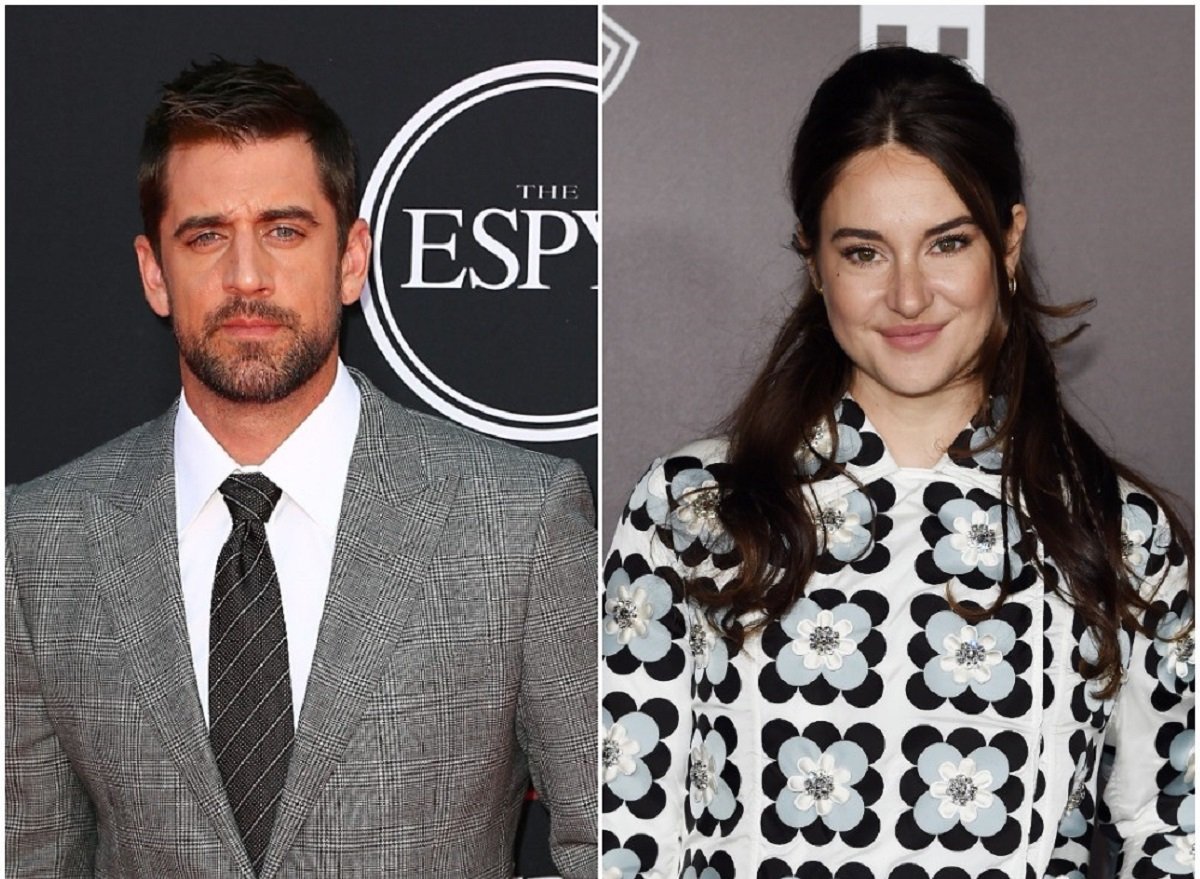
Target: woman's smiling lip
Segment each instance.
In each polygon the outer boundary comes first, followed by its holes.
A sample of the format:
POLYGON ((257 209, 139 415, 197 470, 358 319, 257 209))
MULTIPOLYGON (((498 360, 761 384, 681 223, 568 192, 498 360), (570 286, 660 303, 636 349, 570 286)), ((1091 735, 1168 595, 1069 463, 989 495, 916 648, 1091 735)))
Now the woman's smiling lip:
POLYGON ((893 347, 908 351, 918 350, 930 344, 936 339, 945 324, 912 324, 910 325, 899 325, 882 329, 880 333, 888 344, 893 347))

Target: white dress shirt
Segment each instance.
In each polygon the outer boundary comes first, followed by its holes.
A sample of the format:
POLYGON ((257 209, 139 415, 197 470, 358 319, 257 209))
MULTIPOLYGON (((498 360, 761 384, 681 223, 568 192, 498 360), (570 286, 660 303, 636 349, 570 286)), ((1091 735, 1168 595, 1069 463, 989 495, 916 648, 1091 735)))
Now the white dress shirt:
POLYGON ((326 397, 260 467, 240 467, 201 424, 182 394, 175 424, 174 451, 177 526, 181 580, 189 641, 199 697, 207 722, 210 603, 218 555, 232 528, 232 520, 218 487, 232 472, 262 472, 283 491, 265 529, 278 574, 287 634, 294 721, 298 721, 313 657, 328 586, 343 494, 360 415, 360 392, 344 366, 339 362, 335 382, 326 397))

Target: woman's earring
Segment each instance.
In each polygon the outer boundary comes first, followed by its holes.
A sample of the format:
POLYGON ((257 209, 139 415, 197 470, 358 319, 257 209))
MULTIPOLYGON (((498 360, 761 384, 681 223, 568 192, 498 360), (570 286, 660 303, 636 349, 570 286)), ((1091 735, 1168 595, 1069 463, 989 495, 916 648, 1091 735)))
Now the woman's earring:
POLYGON ((1008 289, 1011 296, 1015 296, 1017 288, 1017 281, 1014 275, 1009 277, 1008 285, 1008 289))

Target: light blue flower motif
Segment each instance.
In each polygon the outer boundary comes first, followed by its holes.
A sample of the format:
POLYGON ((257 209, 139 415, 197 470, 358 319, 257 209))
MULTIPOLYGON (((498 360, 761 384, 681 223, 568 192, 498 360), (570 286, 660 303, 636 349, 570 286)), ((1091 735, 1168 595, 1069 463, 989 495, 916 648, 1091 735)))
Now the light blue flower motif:
POLYGON ((673 608, 671 587, 660 577, 653 574, 642 575, 631 583, 627 571, 618 568, 611 575, 606 586, 605 617, 603 626, 602 645, 604 656, 611 656, 627 646, 635 657, 642 662, 654 662, 664 657, 670 648, 672 638, 660 619, 673 608))
POLYGON ((657 458, 635 486, 628 503, 629 510, 635 510, 643 506, 654 524, 663 525, 669 512, 669 504, 662 458, 657 458))
POLYGON ((641 868, 640 858, 633 851, 623 848, 617 848, 604 853, 601 866, 603 879, 635 879, 641 868))
POLYGON ((855 490, 847 495, 829 500, 819 510, 818 520, 823 528, 818 533, 822 549, 840 561, 849 562, 861 557, 871 542, 871 533, 868 526, 872 519, 873 513, 871 502, 861 491, 855 490))
POLYGON ((666 524, 671 528, 674 550, 681 552, 698 539, 709 552, 720 554, 729 552, 734 545, 717 513, 720 497, 719 485, 708 469, 692 468, 678 472, 670 483, 670 492, 677 502, 677 507, 668 514, 666 524))
POLYGON ((927 662, 922 673, 928 689, 940 697, 950 698, 960 695, 969 687, 983 700, 993 702, 1003 699, 1012 691, 1016 678, 1015 671, 1005 657, 1016 643, 1016 634, 1011 625, 995 618, 972 626, 954 612, 946 610, 934 614, 926 624, 925 635, 931 647, 940 653, 927 662))
POLYGON ((638 800, 650 790, 653 778, 643 759, 659 745, 659 729, 653 718, 641 712, 631 712, 622 716, 618 722, 614 722, 609 712, 605 709, 603 716, 605 734, 601 749, 606 785, 616 797, 628 802, 638 800))
POLYGON ((1192 625, 1193 605, 1189 599, 1180 615, 1171 610, 1164 615, 1158 627, 1154 645, 1155 650, 1160 659, 1157 670, 1157 678, 1168 691, 1174 691, 1177 687, 1177 681, 1192 682, 1195 677, 1194 642, 1194 631, 1181 638, 1175 638, 1176 634, 1192 625))
POLYGON ((725 680, 729 665, 728 647, 723 638, 718 637, 701 614, 693 609, 688 635, 689 647, 693 660, 694 675, 697 682, 706 677, 714 686, 725 680))
MULTIPOLYGON (((1100 699, 1098 694, 1104 685, 1104 678, 1087 681, 1084 687, 1084 701, 1088 710, 1093 713, 1103 710, 1106 714, 1112 707, 1111 700, 1100 699)), ((1090 665, 1096 664, 1099 654, 1092 630, 1089 626, 1080 637, 1078 647, 1081 658, 1090 665)), ((1129 634, 1123 629, 1118 629, 1118 642, 1121 665, 1124 670, 1129 666, 1131 645, 1129 634)))
POLYGON ((1177 796, 1195 790, 1195 731, 1191 729, 1184 729, 1173 738, 1168 750, 1169 763, 1179 774, 1164 787, 1164 793, 1177 796))
MULTIPOLYGON (((1002 508, 999 502, 985 510, 969 498, 961 498, 947 501, 938 512, 939 521, 950 533, 939 539, 933 550, 933 560, 939 569, 953 576, 960 576, 976 569, 997 583, 1002 579, 1005 547, 1001 513, 1002 508)), ((1006 518, 1010 542, 1014 543, 1019 539, 1020 531, 1015 513, 1009 507, 1006 518)), ((1008 552, 1010 570, 1013 577, 1017 577, 1022 569, 1022 563, 1017 553, 1011 547, 1008 552)))
POLYGON ((997 471, 1002 468, 1003 456, 999 445, 984 449, 983 447, 992 440, 995 434, 991 427, 983 427, 973 431, 969 442, 973 458, 982 469, 997 471))
POLYGON ((1169 845, 1156 852, 1152 858, 1152 864, 1159 869, 1167 873, 1175 875, 1193 875, 1195 863, 1194 847, 1195 841, 1194 833, 1190 832, 1185 834, 1169 836, 1165 838, 1169 845))
POLYGON ((693 735, 688 777, 693 816, 698 819, 704 811, 708 811, 720 822, 733 815, 737 805, 736 800, 727 782, 721 776, 728 757, 724 738, 714 729, 703 737, 699 729, 693 735))
POLYGON ((1186 832, 1194 834, 1195 828, 1195 797, 1194 793, 1189 793, 1184 797, 1180 803, 1177 815, 1177 821, 1181 829, 1186 832))
POLYGON ((865 805, 861 796, 853 786, 864 778, 870 763, 861 747, 853 742, 844 740, 836 742, 823 752, 815 743, 803 736, 794 736, 780 747, 778 761, 780 768, 787 776, 787 783, 777 796, 775 806, 780 820, 792 827, 802 828, 820 819, 829 829, 840 832, 847 831, 858 825, 864 816, 865 805))
POLYGON ((1003 828, 1007 818, 1007 810, 1002 800, 994 794, 1008 781, 1008 762, 999 749, 989 746, 979 747, 964 757, 957 749, 947 743, 934 743, 918 757, 918 772, 930 789, 920 796, 914 808, 914 819, 921 829, 933 835, 944 833, 959 823, 972 834, 981 837, 993 836, 1003 828))
POLYGON ((850 690, 862 684, 870 668, 858 645, 872 630, 871 620, 866 610, 850 602, 845 602, 826 611, 809 598, 803 597, 793 605, 781 620, 781 626, 792 639, 789 647, 780 651, 776 661, 776 668, 780 678, 793 686, 806 686, 822 675, 833 686, 841 690, 850 690))
MULTIPOLYGON (((802 443, 796 457, 799 471, 807 476, 811 476, 819 470, 823 462, 829 460, 834 451, 831 435, 825 422, 820 421, 806 444, 802 443)), ((837 443, 836 463, 844 463, 857 457, 862 450, 862 440, 858 430, 840 422, 844 403, 839 402, 835 408, 837 443)))
POLYGON ((1126 562, 1139 578, 1145 575, 1149 554, 1143 545, 1154 529, 1154 525, 1145 509, 1135 504, 1123 504, 1121 523, 1121 549, 1126 562))
POLYGON ((686 870, 681 875, 681 879, 722 879, 720 873, 713 867, 707 866, 698 873, 694 866, 688 866, 686 870))
POLYGON ((1076 839, 1081 837, 1087 832, 1089 824, 1082 811, 1081 806, 1087 795, 1086 787, 1088 774, 1087 753, 1079 757, 1072 777, 1068 799, 1059 826, 1058 832, 1063 836, 1069 839, 1076 839))

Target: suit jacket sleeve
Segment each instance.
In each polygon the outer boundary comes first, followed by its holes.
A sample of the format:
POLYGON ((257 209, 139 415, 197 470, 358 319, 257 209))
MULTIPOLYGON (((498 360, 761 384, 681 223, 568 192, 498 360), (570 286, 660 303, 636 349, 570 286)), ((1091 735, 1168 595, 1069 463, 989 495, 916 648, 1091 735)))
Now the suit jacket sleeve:
POLYGON ((573 461, 563 461, 552 477, 543 500, 528 598, 521 683, 517 715, 519 740, 527 756, 533 783, 550 812, 550 852, 564 879, 594 879, 596 872, 596 631, 593 611, 597 574, 597 548, 590 494, 583 474, 573 461))
POLYGON ((5 664, 5 774, 6 876, 12 879, 19 877, 92 877, 97 835, 93 805, 59 740, 44 701, 39 673, 19 594, 20 575, 10 545, 6 547, 5 664))

